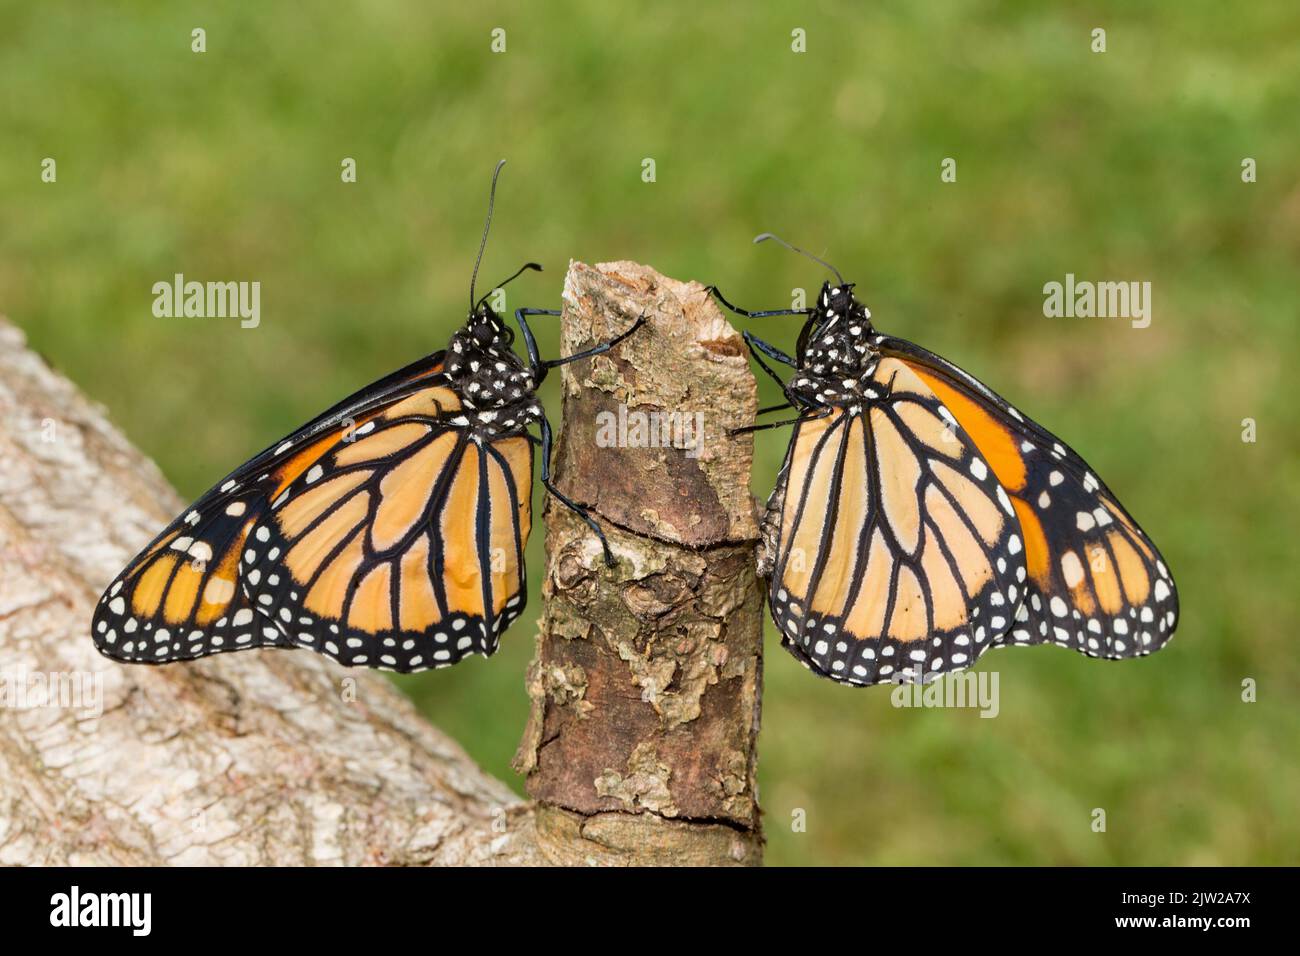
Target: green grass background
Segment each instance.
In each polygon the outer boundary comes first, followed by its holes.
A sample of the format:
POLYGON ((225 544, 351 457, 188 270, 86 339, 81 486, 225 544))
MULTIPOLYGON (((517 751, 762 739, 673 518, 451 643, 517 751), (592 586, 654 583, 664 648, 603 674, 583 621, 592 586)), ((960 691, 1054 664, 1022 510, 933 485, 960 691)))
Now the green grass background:
MULTIPOLYGON (((887 690, 851 690, 811 678, 769 640, 759 770, 771 862, 795 864, 1295 864, 1300 853, 1297 668, 1297 263, 1300 259, 1299 29, 1292 4, 990 2, 847 4, 604 4, 261 3, 257 5, 2 3, 0 21, 0 307, 190 495, 342 395, 443 344, 461 320, 493 162, 508 157, 484 274, 490 283, 532 257, 550 270, 511 287, 511 305, 557 306, 566 260, 638 259, 674 276, 716 282, 738 302, 776 308, 823 278, 813 264, 749 238, 768 229, 825 254, 856 282, 878 325, 955 359, 1065 438, 1094 465, 1164 549, 1184 606, 1177 640, 1154 658, 1114 665, 1047 648, 992 655, 979 665, 1001 671, 1001 715, 893 709, 887 690), (1044 319, 1041 287, 1070 271, 1082 278, 1152 281, 1155 321, 1143 331, 1115 319, 1044 319), (262 281, 262 327, 243 331, 235 320, 154 318, 151 285, 178 272, 190 278, 262 281), (341 158, 357 159, 359 182, 340 182, 341 158), (39 181, 42 158, 57 159, 58 183, 39 181), (958 182, 940 183, 942 158, 958 160, 958 182), (207 53, 190 52, 192 28, 207 29, 207 53), (1092 28, 1107 29, 1107 53, 1090 52, 1092 28), (1241 182, 1242 158, 1258 161, 1258 183, 1241 182), (1092 808, 1108 811, 1107 833, 1090 830, 1092 808), (506 29, 506 53, 489 52, 494 27, 506 29), (792 29, 807 30, 807 53, 791 52, 792 29), (1258 703, 1240 700, 1245 678, 1258 681, 1258 703), (1241 441, 1245 417, 1257 420, 1258 442, 1241 441), (657 161, 657 182, 641 181, 643 158, 657 161), (806 833, 790 828, 795 809, 807 811, 806 833)), ((400 682, 423 710, 505 780, 527 709, 522 680, 532 643, 532 618, 517 623, 497 658, 400 682)), ((766 495, 785 443, 782 433, 760 437, 754 491, 766 495)), ((751 326, 792 345, 796 325, 769 320, 751 326)), ((543 350, 555 354, 555 328, 542 326, 543 350)))

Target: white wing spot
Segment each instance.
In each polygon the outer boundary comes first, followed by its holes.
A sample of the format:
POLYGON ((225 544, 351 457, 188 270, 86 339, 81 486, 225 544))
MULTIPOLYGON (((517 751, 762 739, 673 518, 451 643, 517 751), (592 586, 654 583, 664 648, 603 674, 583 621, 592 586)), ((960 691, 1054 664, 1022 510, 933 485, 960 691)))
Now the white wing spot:
POLYGON ((1008 515, 1012 515, 1014 511, 1013 507, 1003 487, 999 483, 997 486, 997 497, 1003 509, 1008 515))
POLYGON ((1084 579, 1084 571, 1079 558, 1072 550, 1062 556, 1060 563, 1062 572, 1066 585, 1071 588, 1075 587, 1084 579))
POLYGON ((213 577, 204 588, 203 602, 214 605, 222 605, 228 603, 233 597, 235 593, 235 583, 227 578, 213 577))

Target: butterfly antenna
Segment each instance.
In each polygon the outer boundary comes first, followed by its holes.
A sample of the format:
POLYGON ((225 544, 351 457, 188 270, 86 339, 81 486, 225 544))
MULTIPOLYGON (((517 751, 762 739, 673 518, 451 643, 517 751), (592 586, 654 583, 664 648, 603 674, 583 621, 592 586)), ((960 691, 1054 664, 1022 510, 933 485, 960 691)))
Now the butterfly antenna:
POLYGON ((544 271, 542 266, 538 263, 534 262, 527 262, 514 273, 506 279, 494 285, 490 291, 476 301, 474 306, 475 308, 484 301, 497 289, 502 288, 526 271, 532 270, 540 272, 544 271))
POLYGON ((800 254, 822 265, 835 275, 841 286, 845 285, 845 282, 837 269, 824 260, 802 249, 791 244, 771 233, 762 233, 754 238, 753 242, 758 243, 768 240, 773 240, 790 250, 800 254))
POLYGON ((470 299, 470 311, 473 312, 477 303, 475 296, 475 283, 488 238, 492 218, 498 177, 506 161, 502 158, 497 164, 493 174, 490 191, 488 211, 478 253, 471 278, 470 299))

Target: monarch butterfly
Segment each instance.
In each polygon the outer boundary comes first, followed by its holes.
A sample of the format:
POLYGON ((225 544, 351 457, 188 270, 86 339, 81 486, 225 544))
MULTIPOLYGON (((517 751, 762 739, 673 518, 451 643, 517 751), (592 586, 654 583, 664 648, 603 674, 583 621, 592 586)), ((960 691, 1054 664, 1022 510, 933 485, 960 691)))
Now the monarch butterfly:
MULTIPOLYGON (((485 227, 471 280, 469 319, 451 338, 447 349, 428 355, 351 396, 239 467, 171 523, 108 587, 91 622, 95 644, 104 655, 126 662, 163 663, 253 647, 308 647, 340 662, 408 672, 451 665, 469 653, 493 654, 501 632, 522 612, 527 597, 523 550, 530 530, 533 445, 541 445, 543 484, 556 498, 582 516, 600 540, 607 564, 613 564, 604 534, 587 513, 552 486, 549 466, 552 432, 535 392, 550 369, 608 350, 642 325, 644 316, 612 341, 558 360, 542 361, 526 317, 560 312, 523 308, 514 311, 528 352, 526 365, 512 349, 513 333, 474 288, 488 235, 501 161, 494 171, 485 227), (540 440, 526 429, 536 422, 540 440)), ((500 285, 540 265, 528 263, 500 285)))
POLYGON ((747 332, 744 337, 760 367, 781 385, 787 402, 759 413, 794 407, 800 415, 789 421, 740 429, 748 432, 792 423, 793 435, 763 522, 762 571, 769 576, 769 605, 784 647, 816 674, 853 685, 925 680, 972 665, 988 647, 1053 643, 1093 656, 1120 659, 1149 654, 1166 644, 1177 625, 1178 601, 1173 579, 1154 544, 1080 456, 967 372, 916 344, 874 330, 870 313, 834 267, 770 234, 763 234, 829 268, 838 283, 824 283, 814 308, 750 312, 732 305, 712 288, 723 305, 743 316, 805 315, 794 357, 747 332), (764 359, 790 366, 794 374, 784 382, 764 359))

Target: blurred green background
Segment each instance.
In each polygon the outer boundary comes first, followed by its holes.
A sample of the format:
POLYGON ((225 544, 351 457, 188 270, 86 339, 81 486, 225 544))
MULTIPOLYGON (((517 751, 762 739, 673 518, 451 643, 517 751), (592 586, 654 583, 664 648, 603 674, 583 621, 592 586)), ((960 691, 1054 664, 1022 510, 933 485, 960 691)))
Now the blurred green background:
MULTIPOLYGON (((887 689, 853 690, 811 678, 769 639, 759 773, 771 864, 1253 864, 1300 860, 1297 667, 1297 287, 1300 235, 1299 25, 1292 2, 1044 5, 1014 2, 817 4, 796 12, 758 3, 561 4, 259 3, 241 10, 186 3, 138 3, 114 9, 5 0, 0 3, 0 307, 62 371, 110 409, 115 420, 188 496, 340 397, 444 343, 461 320, 493 162, 508 157, 484 272, 489 283, 534 257, 550 270, 511 286, 510 305, 557 306, 566 260, 639 259, 670 275, 713 282, 750 307, 780 307, 823 278, 810 262, 749 238, 769 229, 827 256, 858 285, 880 328, 917 340, 973 371, 1078 448, 1158 541, 1180 584, 1183 612, 1177 640, 1155 657, 1117 665, 1043 647, 984 658, 1001 672, 1001 714, 892 708, 887 689), (242 331, 236 319, 155 319, 150 286, 179 272, 192 279, 261 280, 262 326, 242 331), (1044 319, 1042 285, 1065 277, 1153 282, 1154 322, 1141 331, 1121 319, 1044 319), (342 158, 357 159, 358 182, 340 182, 342 158), (1091 808, 1107 809, 1108 832, 1091 832, 1091 808), (57 159, 57 184, 40 182, 43 158, 57 159), (207 29, 207 53, 191 53, 192 28, 207 29), (1242 158, 1258 161, 1258 183, 1242 183, 1242 158), (939 181, 944 157, 957 159, 957 182, 939 181), (1242 442, 1242 419, 1258 421, 1258 442, 1242 442), (1091 52, 1093 28, 1107 30, 1107 52, 1091 52), (1258 681, 1258 703, 1241 701, 1244 679, 1258 681), (492 29, 506 30, 506 52, 490 52, 492 29), (791 51, 793 29, 806 30, 807 53, 791 51), (807 811, 807 832, 791 832, 794 809, 807 811), (644 158, 656 160, 656 182, 641 181, 644 158)), ((515 625, 499 657, 399 683, 488 769, 519 786, 508 766, 526 715, 523 673, 532 649, 532 617, 515 625)), ((784 433, 760 435, 754 490, 765 497, 785 445, 784 433)), ((791 347, 796 324, 751 323, 791 347)), ((556 353, 555 327, 540 323, 543 351, 556 353)))

